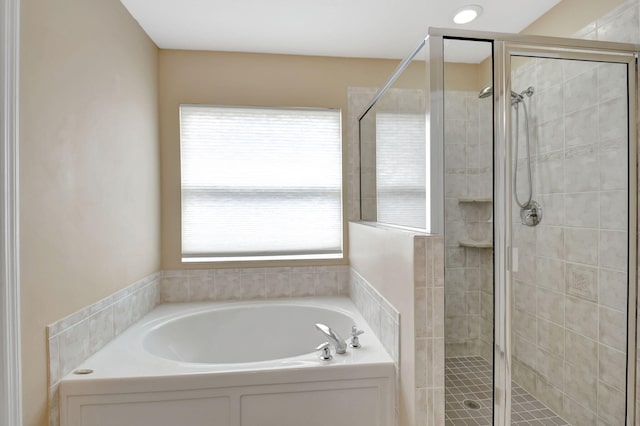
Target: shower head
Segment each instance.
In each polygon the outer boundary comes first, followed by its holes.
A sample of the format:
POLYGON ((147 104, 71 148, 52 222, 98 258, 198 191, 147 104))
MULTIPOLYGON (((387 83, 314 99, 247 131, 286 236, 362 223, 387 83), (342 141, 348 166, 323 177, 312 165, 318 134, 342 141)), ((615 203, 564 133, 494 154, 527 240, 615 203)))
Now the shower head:
MULTIPOLYGON (((511 97, 514 102, 520 102, 523 98, 523 94, 530 96, 533 94, 533 89, 534 88, 530 87, 521 94, 511 91, 511 97)), ((481 99, 491 96, 493 93, 493 88, 490 84, 482 89, 479 93, 478 97, 481 99)))
POLYGON ((493 89, 491 85, 489 85, 487 86, 481 90, 478 96, 481 99, 491 96, 493 93, 493 89))

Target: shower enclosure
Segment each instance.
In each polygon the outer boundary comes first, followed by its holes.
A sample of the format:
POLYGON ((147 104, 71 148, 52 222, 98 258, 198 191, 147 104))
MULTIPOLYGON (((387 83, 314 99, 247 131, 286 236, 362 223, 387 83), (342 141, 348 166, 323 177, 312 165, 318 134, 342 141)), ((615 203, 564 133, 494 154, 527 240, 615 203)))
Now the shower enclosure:
POLYGON ((403 62, 360 119, 361 211, 363 219, 445 235, 445 425, 508 425, 512 424, 587 425, 633 425, 635 417, 636 345, 637 167, 636 76, 637 46, 591 41, 432 29, 424 42, 403 62), (424 66, 423 78, 408 82, 407 69, 424 66))

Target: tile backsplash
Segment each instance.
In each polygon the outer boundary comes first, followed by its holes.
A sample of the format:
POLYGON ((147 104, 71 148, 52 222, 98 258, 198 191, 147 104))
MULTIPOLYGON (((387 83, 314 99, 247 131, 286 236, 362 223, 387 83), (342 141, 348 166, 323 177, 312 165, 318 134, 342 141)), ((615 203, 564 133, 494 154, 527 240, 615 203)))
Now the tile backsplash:
POLYGON ((352 300, 358 309, 381 342, 383 346, 392 358, 397 367, 399 365, 400 347, 399 338, 400 328, 400 316, 398 311, 369 283, 352 267, 350 271, 349 288, 349 293, 352 300))
POLYGON ((254 299, 284 297, 329 296, 349 296, 349 265, 333 266, 252 268, 162 271, 150 275, 113 294, 54 323, 47 327, 48 350, 49 424, 55 426, 59 425, 58 387, 61 379, 154 308, 159 303, 254 299))
POLYGON ((345 265, 336 266, 248 268, 228 269, 186 270, 162 271, 160 285, 160 299, 162 303, 255 299, 283 297, 332 296, 347 296, 349 292, 349 267, 345 265))
POLYGON ((58 389, 60 380, 88 358, 94 354, 127 328, 154 308, 160 300, 160 279, 161 273, 157 272, 146 277, 111 295, 60 320, 47 326, 48 351, 49 425, 54 426, 59 425, 58 389))

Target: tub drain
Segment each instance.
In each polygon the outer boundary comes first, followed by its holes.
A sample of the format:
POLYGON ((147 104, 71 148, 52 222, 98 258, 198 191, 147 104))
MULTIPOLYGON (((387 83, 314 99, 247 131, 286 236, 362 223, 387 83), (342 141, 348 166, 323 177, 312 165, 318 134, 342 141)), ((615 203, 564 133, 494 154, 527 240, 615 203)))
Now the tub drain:
POLYGON ((464 399, 463 404, 466 408, 475 410, 480 409, 480 405, 478 402, 471 400, 465 400, 464 399))

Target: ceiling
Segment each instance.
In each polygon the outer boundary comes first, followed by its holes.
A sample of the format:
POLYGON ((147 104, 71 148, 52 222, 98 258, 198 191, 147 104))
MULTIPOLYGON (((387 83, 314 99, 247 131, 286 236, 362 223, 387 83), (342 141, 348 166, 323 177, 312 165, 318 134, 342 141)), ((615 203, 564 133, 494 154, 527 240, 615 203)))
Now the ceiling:
MULTIPOLYGON (((471 3, 481 5, 485 12, 475 21, 466 25, 454 25, 452 18, 456 10, 469 3, 463 0, 216 0, 120 0, 158 46, 164 49, 206 50, 368 58, 403 58, 424 38, 429 27, 444 27, 499 32, 518 33, 561 0, 471 0, 471 3)), ((460 62, 476 62, 487 56, 476 54, 471 50, 454 55, 460 62)))

